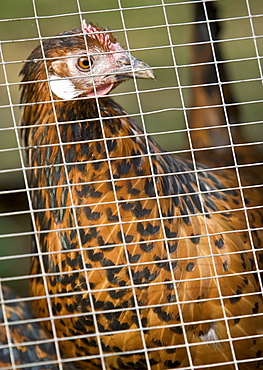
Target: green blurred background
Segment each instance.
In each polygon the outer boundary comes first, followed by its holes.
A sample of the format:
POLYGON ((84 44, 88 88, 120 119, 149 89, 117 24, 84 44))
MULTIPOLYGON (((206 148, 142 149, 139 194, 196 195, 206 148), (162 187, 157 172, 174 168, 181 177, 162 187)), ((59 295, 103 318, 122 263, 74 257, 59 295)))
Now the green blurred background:
MULTIPOLYGON (((155 133, 162 131, 163 135, 156 135, 156 140, 167 150, 180 150, 187 147, 184 117, 178 87, 182 86, 184 105, 189 108, 191 97, 191 89, 187 88, 191 83, 190 48, 191 36, 194 4, 190 1, 129 0, 35 0, 35 14, 32 0, 0 0, 0 36, 3 57, 0 66, 0 236, 0 276, 20 294, 27 295, 27 281, 23 276, 29 274, 29 259, 27 255, 30 251, 31 240, 30 233, 31 228, 26 195, 19 148, 17 140, 20 136, 19 129, 14 131, 14 123, 19 126, 19 72, 23 63, 33 48, 38 45, 37 17, 42 37, 48 37, 68 29, 80 26, 79 9, 83 12, 82 16, 89 22, 98 23, 104 27, 109 26, 124 46, 139 50, 134 51, 133 55, 146 62, 154 68, 157 76, 157 81, 138 81, 142 111, 149 112, 144 119, 148 132, 155 133), (170 32, 179 72, 179 82, 176 77, 166 24, 165 15, 170 25, 170 32), (122 16, 128 33, 123 32, 122 16), (162 2, 166 4, 164 13, 162 2), (164 133, 175 129, 174 133, 164 133), (163 109, 168 111, 157 112, 163 109)), ((262 101, 263 95, 262 80, 252 81, 260 78, 259 70, 248 12, 246 0, 217 0, 218 14, 222 20, 220 37, 225 41, 222 46, 225 59, 234 61, 227 63, 229 75, 232 81, 246 80, 233 84, 235 98, 240 104, 241 122, 259 122, 244 127, 249 141, 262 140, 262 101), (244 58, 248 60, 237 61, 244 58)), ((140 111, 134 84, 130 81, 117 88, 114 93, 121 95, 114 98, 130 113, 137 115, 140 111)), ((263 56, 263 0, 250 0, 251 13, 257 16, 253 20, 255 34, 259 36, 256 43, 260 55, 263 56)), ((142 122, 138 115, 137 121, 142 122)))

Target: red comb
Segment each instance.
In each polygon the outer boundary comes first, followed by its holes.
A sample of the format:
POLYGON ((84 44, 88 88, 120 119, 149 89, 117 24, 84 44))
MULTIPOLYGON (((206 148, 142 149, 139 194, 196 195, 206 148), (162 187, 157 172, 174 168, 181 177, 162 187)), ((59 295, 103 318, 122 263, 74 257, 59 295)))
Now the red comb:
POLYGON ((112 41, 113 38, 111 33, 104 30, 99 27, 97 27, 91 23, 87 24, 85 18, 82 23, 82 28, 84 33, 85 33, 90 37, 98 41, 103 47, 109 51, 118 51, 122 49, 121 45, 119 43, 115 42, 112 41))

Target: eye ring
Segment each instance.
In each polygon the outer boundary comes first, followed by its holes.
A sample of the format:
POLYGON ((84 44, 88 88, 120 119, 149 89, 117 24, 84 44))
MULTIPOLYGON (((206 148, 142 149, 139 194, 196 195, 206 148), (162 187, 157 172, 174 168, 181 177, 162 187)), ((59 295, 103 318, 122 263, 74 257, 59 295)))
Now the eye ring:
POLYGON ((84 56, 85 57, 80 57, 77 62, 78 67, 82 70, 86 70, 84 71, 90 70, 91 65, 92 63, 89 59, 88 57, 84 56))

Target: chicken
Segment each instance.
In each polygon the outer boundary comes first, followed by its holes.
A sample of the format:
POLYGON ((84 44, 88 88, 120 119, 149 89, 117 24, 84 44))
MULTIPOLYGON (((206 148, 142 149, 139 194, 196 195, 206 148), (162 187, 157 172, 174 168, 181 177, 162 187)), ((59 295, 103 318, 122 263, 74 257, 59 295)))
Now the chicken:
POLYGON ((12 369, 12 364, 11 355, 15 365, 23 365, 23 368, 29 370, 40 370, 45 369, 54 370, 58 370, 58 366, 53 364, 56 358, 54 343, 50 339, 45 331, 35 319, 33 315, 31 307, 27 303, 19 301, 20 299, 11 289, 6 286, 2 286, 5 301, 5 305, 0 305, 0 368, 12 369), (12 344, 12 349, 10 352, 10 345, 8 340, 7 327, 8 329, 12 344), (4 318, 6 317, 8 323, 7 324, 4 318))
POLYGON ((255 248, 260 247, 262 208, 250 208, 250 204, 262 204, 262 197, 257 188, 247 189, 246 203, 251 232, 248 232, 248 220, 243 208, 242 197, 234 170, 213 171, 200 163, 197 167, 191 162, 165 153, 116 102, 106 95, 120 82, 134 78, 154 78, 154 74, 148 65, 136 59, 125 51, 110 32, 84 22, 83 28, 70 30, 44 42, 32 52, 22 70, 22 124, 30 174, 29 181, 37 231, 33 252, 39 251, 39 257, 34 256, 32 261, 31 294, 35 297, 34 310, 36 316, 43 319, 43 326, 52 334, 51 323, 43 318, 50 317, 46 296, 50 304, 62 355, 78 367, 84 369, 149 369, 156 370, 207 365, 210 369, 215 362, 218 369, 236 369, 234 362, 240 359, 239 370, 262 368, 262 320, 263 306, 260 282, 256 273, 257 263, 255 248))

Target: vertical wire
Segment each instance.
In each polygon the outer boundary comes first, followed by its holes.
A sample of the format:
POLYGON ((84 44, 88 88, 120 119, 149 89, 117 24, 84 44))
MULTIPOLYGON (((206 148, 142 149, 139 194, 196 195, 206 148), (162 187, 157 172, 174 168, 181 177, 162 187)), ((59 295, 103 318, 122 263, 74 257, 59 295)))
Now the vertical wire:
POLYGON ((255 48, 256 56, 258 64, 259 71, 262 83, 263 83, 263 75, 261 63, 261 59, 258 48, 257 42, 257 38, 255 32, 253 20, 253 17, 251 13, 250 4, 249 0, 246 0, 247 9, 249 18, 250 25, 252 33, 254 46, 255 48))
MULTIPOLYGON (((130 265, 128 253, 126 243, 125 245, 125 253, 127 262, 129 266, 128 268, 129 270, 129 277, 131 284, 133 292, 135 309, 138 320, 139 328, 141 336, 143 347, 143 348, 145 355, 146 364, 148 369, 150 370, 151 368, 150 361, 148 353, 147 346, 144 334, 143 327, 140 314, 140 310, 137 297, 136 292, 134 285, 131 268, 130 265)), ((118 0, 118 4, 120 12, 121 19, 125 36, 126 43, 128 51, 130 52, 129 45, 126 28, 121 1, 122 0, 118 0)))
MULTIPOLYGON (((38 254, 41 268, 41 272, 43 276, 44 288, 45 288, 47 304, 48 308, 52 331, 53 336, 54 340, 56 354, 58 359, 59 370, 63 370, 63 367, 61 363, 61 357, 56 330, 55 322, 52 310, 52 306, 50 297, 49 292, 47 280, 42 253, 40 244, 39 239, 37 236, 37 231, 36 223, 33 211, 33 207, 29 190, 28 193, 28 199, 30 206, 31 216, 33 227, 34 232, 36 233, 36 237, 35 237, 38 254)), ((40 28, 38 20, 37 11, 36 7, 35 0, 32 0, 33 9, 34 13, 39 40, 42 52, 43 58, 45 58, 40 28)), ((46 62, 44 61, 45 69, 46 67, 46 62)), ((28 182, 27 185, 28 187, 28 182)))
MULTIPOLYGON (((232 135, 231 130, 231 124, 230 124, 227 112, 222 85, 220 78, 220 75, 217 63, 216 62, 216 55, 212 35, 210 27, 208 27, 210 42, 211 40, 211 47, 213 56, 215 63, 215 67, 221 99, 222 99, 223 108, 228 132, 230 143, 234 164, 238 185, 238 189, 240 192, 247 228, 248 233, 251 246, 251 251, 252 251, 257 272, 257 275, 261 290, 263 293, 263 285, 261 277, 255 250, 248 214, 248 209, 246 205, 244 193, 240 174, 239 167, 235 150, 235 146, 232 135)), ((209 23, 207 10, 205 6, 205 1, 207 0, 202 0, 204 3, 205 17, 209 23)))
MULTIPOLYGON (((244 210, 247 224, 250 242, 251 243, 254 260, 257 272, 257 275, 261 291, 262 293, 263 291, 263 284, 261 276, 260 270, 256 253, 256 250, 254 246, 252 234, 246 206, 245 205, 245 197, 242 190, 242 201, 244 206, 244 210)), ((259 52, 257 45, 256 36, 254 30, 253 20, 252 18, 249 1, 247 0, 246 1, 246 2, 250 23, 250 24, 252 32, 254 45, 258 63, 259 71, 262 82, 263 83, 262 67, 261 66, 259 52)))
MULTIPOLYGON (((101 338, 99 328, 97 321, 96 313, 91 292, 91 287, 90 290, 90 294, 91 308, 93 313, 93 317, 94 325, 96 333, 96 337, 98 342, 99 354, 101 361, 103 370, 106 370, 107 368, 103 351, 101 338)), ((85 32, 83 30, 83 36, 87 53, 88 58, 90 65, 92 65, 89 53, 89 47, 85 36, 85 32)), ((82 26, 83 19, 82 14, 81 8, 79 0, 76 0, 77 4, 78 10, 81 26, 82 26)), ((102 126, 102 119, 100 114, 98 98, 99 97, 95 96, 97 107, 99 114, 99 118, 101 126, 102 126)), ((94 78, 92 78, 93 88, 96 96, 96 88, 94 78)), ((84 265, 83 266, 85 267, 84 253, 82 252, 81 254, 84 265)), ((88 274, 86 271, 86 279, 88 283, 88 274)), ((105 146, 106 148, 106 143, 105 146)))
MULTIPOLYGON (((121 235, 122 237, 125 256, 127 264, 126 265, 128 270, 129 278, 131 283, 130 285, 132 290, 136 313, 138 318, 139 328, 144 349, 147 366, 149 370, 151 369, 150 362, 148 356, 147 348, 143 332, 143 328, 140 317, 139 306, 137 298, 134 284, 132 275, 131 266, 129 259, 127 248, 127 244, 125 239, 125 235, 123 227, 123 224, 121 216, 119 202, 116 190, 110 156, 107 143, 107 138, 105 134, 103 119, 101 115, 100 108, 99 98, 95 95, 96 102, 102 133, 105 149, 107 161, 109 169, 110 179, 112 186, 114 198, 114 202, 116 206, 118 217, 121 235)), ((119 5, 120 12, 122 15, 122 8, 120 2, 119 5)), ((96 93, 96 86, 93 80, 94 90, 96 93)), ((87 49, 88 51, 88 45, 86 45, 87 49)), ((79 3, 79 0, 76 1, 79 3)))
MULTIPOLYGON (((211 47, 213 58, 215 62, 215 67, 221 99, 222 99, 222 106, 226 122, 231 148, 238 185, 238 188, 240 192, 246 224, 252 251, 253 252, 254 260, 257 271, 258 278, 262 292, 262 283, 260 275, 259 268, 257 260, 250 225, 247 209, 245 202, 245 198, 243 190, 239 168, 235 151, 235 147, 231 131, 230 124, 227 112, 226 107, 220 75, 218 67, 214 45, 213 39, 210 26, 208 28, 209 39, 211 43, 211 47)), ((229 336, 232 340, 230 341, 230 345, 233 356, 235 360, 234 366, 238 370, 238 366, 234 348, 233 343, 233 339, 230 332, 227 316, 225 310, 223 303, 223 309, 227 330, 229 336)), ((209 25, 208 13, 205 3, 205 0, 202 0, 203 2, 204 9, 207 25, 209 25)))
MULTIPOLYGON (((206 0, 202 0, 204 12, 206 20, 209 38, 210 43, 215 67, 217 80, 220 92, 225 118, 227 123, 228 133, 231 145, 232 151, 234 157, 233 143, 229 123, 226 107, 224 99, 222 85, 218 68, 217 61, 211 29, 206 6, 206 0)), ((227 335, 229 339, 229 343, 234 362, 235 369, 238 370, 238 367, 234 348, 230 330, 229 326, 228 319, 225 308, 223 296, 216 268, 210 237, 208 237, 210 250, 212 257, 213 268, 215 273, 215 278, 217 286, 218 291, 220 296, 219 298, 222 309, 227 335)), ((208 226, 205 218, 205 225, 208 233, 208 226)), ((236 166, 236 161, 235 164, 236 166)))
MULTIPOLYGON (((2 47, 1 49, 1 55, 4 74, 6 83, 8 98, 9 100, 12 119, 14 126, 15 135, 18 147, 19 155, 21 166, 23 176, 24 180, 27 197, 33 228, 35 235, 37 234, 37 230, 35 222, 32 203, 30 195, 30 189, 27 178, 26 171, 26 167, 24 161, 23 154, 23 150, 20 144, 19 132, 18 127, 16 123, 16 120, 10 90, 5 65, 2 52, 2 47)), ((40 263, 43 274, 43 279, 46 291, 48 293, 48 289, 46 283, 46 278, 44 268, 43 261, 41 253, 39 255, 40 259, 40 263)), ((52 319, 52 312, 49 299, 48 301, 48 307, 50 314, 52 328, 52 332, 54 329, 54 322, 52 319)), ((55 340, 55 347, 57 358, 60 361, 60 354, 58 346, 55 340)), ((13 351, 10 352, 11 359, 14 364, 12 365, 15 370, 16 368, 14 360, 13 351)), ((36 236, 36 242, 38 246, 38 239, 36 236)), ((60 370, 64 370, 63 369, 60 364, 60 370)), ((40 253, 40 249, 38 248, 38 249, 40 253)))
MULTIPOLYGON (((18 131, 17 128, 15 115, 12 100, 9 84, 8 79, 5 63, 1 41, 0 43, 0 48, 1 60, 6 87, 7 91, 8 99, 10 105, 11 115, 15 130, 15 135, 17 143, 19 150, 19 156, 22 168, 23 176, 25 180, 25 184, 26 182, 26 173, 20 144, 18 131)), ((2 306, 3 318, 5 325, 6 331, 7 343, 9 347, 10 358, 13 370, 17 369, 15 362, 15 358, 12 345, 12 340, 9 328, 8 320, 5 308, 4 299, 2 288, 1 279, 0 282, 0 298, 2 302, 2 306)), ((27 195, 28 197, 28 188, 26 183, 27 195)))
MULTIPOLYGON (((61 151, 62 163, 64 167, 67 184, 68 187, 72 211, 78 239, 81 256, 86 282, 88 289, 89 301, 90 301, 92 317, 93 319, 95 332, 98 343, 99 353, 102 358, 102 348, 101 343, 98 326, 96 319, 95 307, 94 307, 92 295, 88 275, 87 269, 85 267, 85 262, 82 243, 80 233, 80 228, 78 224, 78 221, 76 213, 76 209, 74 204, 74 200, 72 192, 72 188, 70 182, 65 155, 63 148, 63 144, 60 132, 54 101, 52 97, 52 94, 49 83, 49 89, 52 106, 55 119, 56 128, 59 141, 60 151, 61 151)), ((43 59, 45 59, 45 54, 44 51, 39 25, 37 18, 37 16, 35 4, 35 0, 31 0, 34 2, 34 10, 36 18, 37 27, 40 38, 40 43, 43 56, 43 59)), ((47 78, 48 78, 48 72, 47 68, 46 61, 44 60, 45 69, 47 78)), ((102 366, 103 370, 107 370, 103 361, 102 362, 102 366)), ((75 358, 71 359, 77 361, 78 360, 75 358)), ((79 5, 78 0, 77 0, 77 4, 79 5)))
MULTIPOLYGON (((188 138, 193 166, 195 174, 199 198, 200 198, 203 216, 204 223, 209 246, 212 263, 215 274, 214 278, 216 283, 219 295, 219 298, 223 313, 227 332, 230 339, 230 332, 226 313, 225 312, 224 303, 219 281, 218 276, 216 272, 216 267, 213 250, 210 238, 209 228, 206 220, 204 204, 203 202, 197 170, 197 166, 194 153, 194 150, 190 134, 191 129, 190 129, 187 116, 186 107, 184 103, 183 89, 180 80, 180 76, 177 68, 176 67, 176 59, 173 44, 172 38, 170 33, 168 17, 164 7, 165 14, 165 18, 171 51, 172 57, 174 62, 176 78, 177 78, 179 91, 181 102, 183 109, 184 117, 186 125, 188 138)), ((206 16, 207 24, 209 26, 208 20, 205 3, 206 0, 202 0, 205 11, 206 16)), ((210 27, 208 27, 211 47, 213 44, 213 40, 212 40, 210 27)), ((232 340, 230 342, 231 349, 234 354, 232 340)), ((216 62, 215 54, 213 51, 213 57, 216 62)), ((217 74, 218 81, 220 81, 219 74, 217 74)), ((236 370, 238 370, 236 363, 235 365, 236 370)), ((233 358, 235 359, 235 357, 233 354, 233 358)), ((164 0, 161 1, 164 3, 164 0)))
MULTIPOLYGON (((188 120, 186 111, 186 107, 184 103, 184 99, 181 82, 180 81, 179 71, 178 71, 176 58, 173 45, 172 37, 170 31, 170 26, 166 9, 166 3, 162 0, 163 7, 163 11, 167 32, 171 53, 175 75, 178 84, 178 88, 180 99, 182 106, 183 110, 184 118, 186 125, 187 132, 192 160, 197 184, 198 192, 202 207, 202 212, 205 213, 205 211, 201 197, 201 193, 197 173, 196 163, 195 163, 193 147, 191 141, 190 133, 188 124, 188 120)), ((185 339, 185 343, 191 369, 194 369, 194 365, 188 340, 185 328, 183 325, 183 332, 185 339)), ((182 322, 183 322, 183 315, 182 310, 180 313, 182 322)), ((209 234, 207 229, 206 231, 207 235, 209 234)), ((205 214, 203 217, 205 218, 205 214)))
MULTIPOLYGON (((159 215, 160 222, 164 237, 163 242, 164 240, 167 256, 168 256, 167 261, 168 259, 169 266, 171 273, 173 272, 172 261, 169 250, 167 237, 166 235, 164 221, 162 214, 162 211, 156 182, 154 172, 150 148, 148 140, 147 131, 141 102, 139 94, 139 90, 135 76, 134 77, 134 82, 138 105, 145 139, 147 151, 149 158, 150 167, 153 181, 155 194, 159 215)), ((172 282, 178 308, 178 313, 181 321, 183 334, 184 335, 185 343, 188 344, 186 331, 184 324, 182 310, 180 304, 179 296, 177 286, 174 277, 172 282)), ((121 10, 121 17, 124 28, 125 39, 128 50, 130 50, 126 27, 125 28, 125 23, 122 6, 121 5, 121 0, 118 0, 119 6, 121 10)), ((186 345, 186 349, 191 369, 193 369, 193 365, 188 345, 186 345)), ((166 6, 162 0, 162 2, 163 8, 166 6)))
MULTIPOLYGON (((1 304, 3 319, 4 326, 6 333, 6 339, 8 347, 9 354, 12 368, 14 370, 18 369, 17 368, 15 362, 15 358, 13 349, 13 345, 10 331, 8 319, 6 309, 1 280, 0 278, 0 296, 1 304)), ((1 44, 0 47, 1 49, 1 44)))

